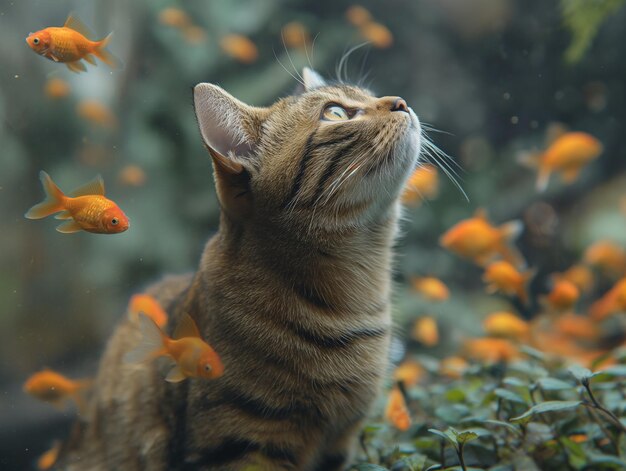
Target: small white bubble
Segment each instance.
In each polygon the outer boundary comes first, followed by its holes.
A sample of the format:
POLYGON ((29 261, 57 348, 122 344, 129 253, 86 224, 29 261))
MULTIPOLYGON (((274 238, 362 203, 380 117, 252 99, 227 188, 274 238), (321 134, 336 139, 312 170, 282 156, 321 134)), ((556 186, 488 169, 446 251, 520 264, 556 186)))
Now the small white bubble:
POLYGON ((14 78, 17 79, 19 78, 19 75, 16 74, 15 76, 14 74, 14 78))
POLYGON ((505 100, 509 100, 511 98, 511 94, 509 92, 505 92, 503 95, 503 97, 505 100))
POLYGON ((511 119, 511 123, 514 124, 518 124, 519 120, 520 119, 516 116, 512 116, 511 119))

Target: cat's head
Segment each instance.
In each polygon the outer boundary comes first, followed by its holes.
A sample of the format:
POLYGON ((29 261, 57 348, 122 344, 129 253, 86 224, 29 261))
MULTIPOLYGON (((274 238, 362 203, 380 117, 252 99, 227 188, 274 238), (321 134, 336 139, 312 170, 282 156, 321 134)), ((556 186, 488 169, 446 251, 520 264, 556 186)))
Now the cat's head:
POLYGON ((194 103, 202 138, 213 159, 218 196, 225 215, 238 223, 269 223, 285 229, 298 231, 337 230, 365 225, 381 219, 395 206, 407 179, 417 163, 421 142, 420 121, 402 98, 396 96, 376 97, 366 89, 342 84, 327 84, 314 70, 304 69, 304 92, 280 100, 268 108, 248 106, 216 85, 205 83, 198 84, 194 90, 194 103))

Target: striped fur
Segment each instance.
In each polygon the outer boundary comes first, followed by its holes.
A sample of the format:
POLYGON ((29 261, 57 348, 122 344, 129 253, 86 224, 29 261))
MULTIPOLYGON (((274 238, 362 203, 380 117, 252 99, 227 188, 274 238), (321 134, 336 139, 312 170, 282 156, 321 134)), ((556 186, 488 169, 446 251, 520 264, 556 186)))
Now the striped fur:
POLYGON ((356 438, 380 387, 386 368, 391 325, 390 310, 391 249, 396 232, 399 193, 417 160, 419 149, 419 122, 413 113, 390 111, 395 97, 375 98, 365 90, 344 85, 320 86, 281 100, 269 108, 254 108, 243 104, 215 86, 203 84, 195 90, 196 111, 203 139, 213 158, 218 195, 223 209, 219 233, 208 242, 195 275, 165 280, 149 289, 170 312, 169 333, 183 312, 189 313, 224 362, 225 375, 214 381, 191 379, 173 385, 162 380, 168 365, 164 359, 141 366, 122 364, 121 357, 139 341, 138 327, 124 320, 112 337, 102 359, 90 408, 64 447, 62 462, 66 469, 184 470, 189 469, 234 470, 257 469, 328 471, 344 469, 353 457, 356 438), (352 120, 337 122, 320 121, 321 112, 329 102, 360 110, 352 120))

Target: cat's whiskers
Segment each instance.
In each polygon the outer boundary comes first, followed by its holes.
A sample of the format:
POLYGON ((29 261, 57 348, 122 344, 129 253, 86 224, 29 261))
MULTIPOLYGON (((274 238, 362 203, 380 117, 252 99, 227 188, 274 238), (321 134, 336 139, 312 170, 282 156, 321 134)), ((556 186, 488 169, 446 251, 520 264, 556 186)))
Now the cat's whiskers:
POLYGON ((297 77, 291 72, 285 66, 278 57, 276 52, 272 47, 273 53, 274 55, 276 60, 279 64, 292 78, 298 82, 305 88, 305 84, 303 79, 297 77))
MULTIPOLYGON (((469 202, 469 198, 459 182, 462 178, 450 163, 451 161, 459 168, 461 168, 459 164, 446 153, 434 144, 428 137, 423 130, 422 131, 421 136, 424 153, 434 163, 440 168, 459 190, 466 200, 469 202)), ((423 129, 430 126, 423 126, 423 129)))

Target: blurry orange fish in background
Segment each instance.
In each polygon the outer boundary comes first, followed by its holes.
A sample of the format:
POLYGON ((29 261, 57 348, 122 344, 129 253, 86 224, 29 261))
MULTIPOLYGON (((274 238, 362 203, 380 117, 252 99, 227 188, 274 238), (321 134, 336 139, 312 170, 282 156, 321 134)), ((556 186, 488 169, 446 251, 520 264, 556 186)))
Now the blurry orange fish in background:
POLYGON ((580 292, 576 285, 569 281, 563 279, 555 281, 553 288, 549 293, 549 294, 542 299, 551 308, 558 311, 563 311, 571 309, 576 303, 580 297, 580 292))
POLYGON ((287 47, 296 48, 305 48, 310 42, 310 35, 306 27, 302 23, 295 21, 288 23, 282 28, 281 34, 284 42, 287 47))
POLYGON ((353 5, 347 9, 346 13, 346 17, 350 23, 357 27, 361 27, 367 24, 372 21, 372 17, 370 12, 362 6, 358 5, 353 5))
POLYGON ((520 353, 518 349, 510 340, 501 338, 477 338, 464 341, 463 350, 470 358, 488 363, 501 362, 509 362, 520 357, 520 353))
POLYGON ((72 380, 64 376, 49 369, 44 369, 28 378, 23 387, 25 392, 42 401, 50 403, 56 407, 61 408, 67 400, 74 400, 80 411, 84 406, 84 400, 82 395, 85 389, 91 385, 92 380, 72 380))
POLYGON ((169 7, 165 8, 159 12, 158 19, 161 24, 172 27, 182 29, 193 24, 190 18, 187 13, 179 8, 169 7))
POLYGON ((590 308, 590 314, 594 320, 601 320, 617 312, 626 312, 626 277, 617 281, 610 290, 606 293, 601 298, 594 302, 590 308))
POLYGON ((358 28, 362 37, 371 43, 374 47, 381 48, 388 48, 393 42, 393 36, 391 32, 386 26, 374 21, 370 11, 359 5, 353 5, 346 10, 346 17, 349 22, 358 28))
POLYGON ((414 290, 428 300, 438 302, 447 300, 450 294, 448 288, 440 279, 433 277, 414 277, 411 281, 414 290))
POLYGON ((439 183, 438 170, 434 165, 428 164, 424 164, 417 168, 413 173, 406 184, 402 199, 403 203, 408 204, 419 204, 422 199, 432 199, 437 196, 439 188, 439 183))
POLYGON ((144 185, 147 179, 146 173, 144 171, 141 167, 137 165, 130 164, 123 167, 118 174, 118 181, 122 184, 128 186, 138 187, 144 185))
POLYGON ((614 242, 609 240, 601 240, 596 242, 587 248, 583 256, 584 262, 593 267, 597 268, 604 274, 612 278, 617 278, 626 273, 626 251, 620 246, 614 242))
POLYGON ((45 452, 38 458, 37 463, 37 468, 42 471, 44 471, 52 468, 57 461, 59 453, 61 449, 62 444, 60 441, 56 441, 50 449, 45 452))
POLYGON ((554 328, 557 332, 577 339, 588 340, 595 340, 599 335, 600 331, 598 325, 588 317, 571 313, 568 313, 558 317, 554 321, 554 328))
POLYGON ((79 117, 80 117, 92 124, 104 128, 111 129, 117 127, 117 119, 111 110, 105 105, 98 100, 88 99, 84 99, 79 102, 76 107, 76 111, 79 117))
POLYGON ((154 297, 147 294, 136 294, 131 297, 128 308, 129 314, 129 318, 135 323, 139 323, 139 314, 142 313, 152 319, 159 328, 163 328, 167 324, 168 316, 157 300, 154 297))
POLYGON ((205 30, 201 27, 196 25, 192 25, 187 27, 182 30, 183 36, 188 43, 196 45, 201 43, 205 40, 207 36, 205 30))
POLYGON ((413 386, 420 382, 420 380, 424 377, 425 373, 424 369, 418 362, 410 360, 405 361, 396 368, 394 372, 394 379, 397 381, 401 381, 407 386, 413 386))
POLYGON ((501 312, 495 312, 487 316, 483 322, 483 327, 485 331, 489 336, 498 337, 505 337, 520 340, 526 339, 529 333, 529 327, 528 323, 513 313, 503 311, 501 312))
POLYGON ((461 377, 465 371, 469 366, 468 362, 463 357, 457 356, 451 356, 443 359, 439 366, 439 373, 450 378, 457 379, 461 377))
POLYGON ((461 221, 448 230, 439 240, 440 245, 453 253, 472 260, 478 265, 483 266, 496 257, 501 256, 515 266, 523 266, 525 262, 514 246, 510 243, 519 236, 523 229, 523 224, 518 220, 508 222, 498 227, 492 226, 488 220, 484 210, 478 209, 473 218, 461 221))
POLYGON ((594 276, 590 269, 584 265, 578 264, 571 267, 565 271, 560 273, 553 273, 553 281, 564 280, 572 283, 582 292, 588 292, 593 288, 594 282, 594 276))
POLYGON ((175 330, 172 338, 168 337, 151 318, 139 312, 139 324, 142 335, 142 340, 135 350, 127 353, 124 358, 125 363, 133 363, 146 361, 162 356, 169 357, 177 363, 169 372, 165 379, 169 382, 179 382, 191 377, 210 379, 214 379, 222 376, 224 368, 219 356, 201 337, 200 333, 193 319, 186 313, 182 316, 175 330))
POLYGON ((403 394, 398 387, 394 387, 389 394, 385 412, 385 416, 390 423, 396 428, 401 431, 405 431, 408 430, 411 424, 411 420, 403 394))
POLYGON ((112 33, 102 40, 92 41, 88 39, 89 32, 79 19, 69 15, 63 27, 49 27, 30 34, 26 39, 27 44, 34 52, 55 62, 65 63, 70 70, 79 73, 87 70, 82 60, 83 59, 96 66, 94 55, 112 68, 119 68, 119 60, 105 49, 111 38, 112 33))
POLYGON ((427 347, 432 347, 438 344, 439 340, 439 333, 436 320, 431 316, 426 316, 416 319, 411 335, 413 339, 421 343, 427 347))
POLYGON ((70 85, 66 81, 59 78, 52 78, 47 81, 44 88, 44 92, 47 97, 53 99, 57 99, 67 97, 70 93, 70 85))
POLYGON ((56 227, 57 231, 64 233, 71 233, 83 230, 88 232, 104 234, 112 234, 124 232, 129 228, 129 220, 122 210, 112 201, 104 197, 105 190, 102 178, 98 176, 93 180, 75 190, 67 196, 57 186, 46 172, 41 171, 40 176, 46 196, 44 201, 32 207, 24 216, 29 219, 41 219, 56 213, 60 213, 55 218, 67 221, 56 227))
POLYGON ((560 173, 563 180, 567 183, 572 183, 577 179, 582 168, 595 159, 602 153, 603 147, 599 140, 589 134, 582 132, 568 132, 556 138, 552 143, 542 154, 520 157, 520 162, 538 170, 538 174, 536 186, 538 191, 544 191, 547 187, 551 174, 556 172, 560 173))
POLYGON ((248 38, 242 35, 236 34, 230 34, 223 37, 220 41, 220 45, 224 52, 242 63, 253 63, 258 57, 258 50, 255 44, 248 38))
POLYGON ((529 281, 534 275, 534 270, 528 271, 523 273, 519 271, 509 262, 503 260, 490 263, 486 268, 482 280, 487 283, 486 290, 489 293, 501 292, 508 295, 516 295, 524 304, 528 303, 527 285, 529 281))

